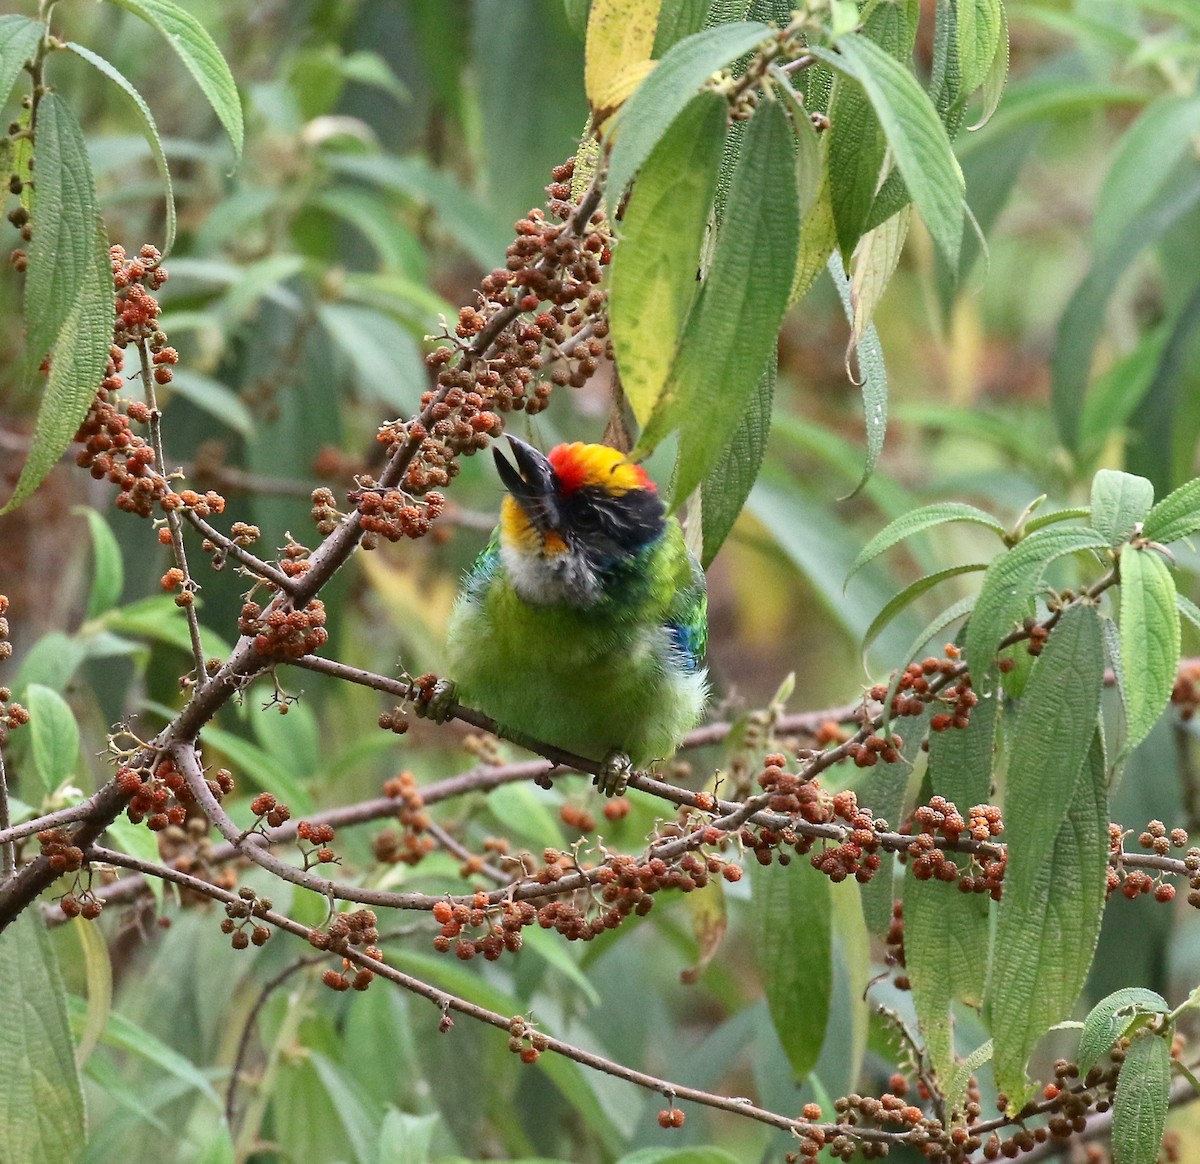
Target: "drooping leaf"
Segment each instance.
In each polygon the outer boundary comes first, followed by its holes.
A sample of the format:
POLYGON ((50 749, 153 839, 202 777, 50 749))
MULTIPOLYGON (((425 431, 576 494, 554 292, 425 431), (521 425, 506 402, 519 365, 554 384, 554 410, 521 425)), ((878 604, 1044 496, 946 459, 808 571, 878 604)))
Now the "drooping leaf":
POLYGON ((1080 1039, 1077 1060, 1083 1076, 1109 1052, 1115 1042, 1138 1016, 1168 1013, 1170 1006, 1157 992, 1141 987, 1129 987, 1116 991, 1098 1002, 1086 1017, 1080 1039))
POLYGON ((1181 634, 1174 579, 1168 566, 1157 551, 1128 544, 1122 548, 1120 559, 1120 633, 1123 691, 1127 717, 1127 746, 1133 748, 1147 736, 1169 703, 1180 658, 1181 634))
POLYGON ((870 325, 882 296, 896 269, 908 232, 910 215, 907 206, 861 237, 855 253, 854 267, 851 285, 851 299, 853 306, 851 349, 856 349, 870 325))
POLYGON ((785 866, 775 862, 766 867, 752 866, 752 885, 755 944, 772 1022, 797 1080, 805 1078, 817 1061, 824 1039, 832 990, 831 914, 832 910, 830 881, 803 858, 785 866))
POLYGON ((855 560, 846 581, 861 568, 887 550, 921 531, 954 521, 960 521, 983 525, 1003 539, 1006 532, 1004 526, 993 516, 972 505, 956 502, 938 502, 915 509, 894 520, 870 540, 855 560))
POLYGON ((724 221, 716 239, 708 275, 686 324, 679 352, 656 411, 638 443, 644 453, 678 424, 680 444, 674 501, 678 506, 715 466, 748 405, 776 342, 792 282, 799 231, 792 133, 786 114, 777 102, 761 104, 748 126, 727 201, 724 221))
POLYGON ((75 506, 71 511, 86 518, 91 537, 93 558, 92 582, 87 605, 87 618, 96 618, 116 605, 120 598, 124 582, 123 560, 114 534, 101 513, 87 506, 75 506))
POLYGON ((1010 57, 1009 30, 1007 16, 1002 0, 996 0, 999 18, 999 30, 996 47, 989 70, 984 78, 982 87, 983 107, 979 119, 968 129, 979 130, 988 123, 999 106, 1008 76, 1010 57))
POLYGON ((165 226, 164 242, 161 251, 165 258, 172 250, 175 239, 177 221, 173 187, 168 165, 155 121, 149 107, 139 92, 111 62, 82 45, 67 41, 66 48, 91 64, 103 75, 110 79, 130 102, 136 114, 164 186, 165 226))
POLYGON ((23 1164, 54 1164, 77 1159, 85 1146, 85 1121, 82 1090, 67 1020, 66 998, 58 967, 45 932, 40 910, 34 908, 21 911, 0 940, 0 977, 5 985, 0 994, 0 1075, 5 1081, 0 1090, 0 1141, 5 1159, 23 1164))
POLYGON ((1144 521, 1152 507, 1154 495, 1153 485, 1146 478, 1113 470, 1102 469, 1094 476, 1091 495, 1091 525, 1108 540, 1111 546, 1117 546, 1131 535, 1138 524, 1144 521))
POLYGON ((1147 1029, 1139 1033, 1133 1040, 1120 1067, 1114 1099, 1112 1134, 1113 1164, 1154 1164, 1159 1159, 1169 1102, 1171 1065, 1169 1039, 1147 1029))
POLYGON ((87 989, 87 1007, 85 1023, 79 1036, 75 1057, 78 1068, 82 1070, 99 1041, 107 1024, 112 1009, 112 966, 108 948, 97 925, 77 916, 70 925, 80 943, 87 989))
POLYGON ((1001 0, 962 0, 955 7, 959 67, 961 71, 961 87, 964 93, 971 93, 982 85, 990 72, 1000 45, 1003 15, 1001 0))
POLYGON ((647 423, 669 374, 678 339, 697 292, 700 257, 711 210, 724 139, 728 103, 714 92, 697 95, 661 138, 644 166, 623 217, 620 243, 615 249, 611 273, 610 325, 623 391, 639 424, 647 423))
POLYGON ((984 676, 991 670, 1001 641, 1024 614, 1026 603, 1036 592, 1043 574, 1052 561, 1069 553, 1107 549, 1107 540, 1094 531, 1070 526, 1050 526, 1034 532, 991 563, 967 627, 965 650, 977 688, 981 688, 984 676))
POLYGON ((675 44, 622 107, 611 131, 614 141, 609 167, 607 188, 610 205, 614 205, 623 195, 625 188, 644 163, 663 134, 705 81, 715 72, 755 47, 770 35, 770 28, 758 22, 741 21, 706 29, 675 44))
POLYGON ((149 24, 161 34, 198 84, 229 137, 236 155, 240 157, 243 147, 244 129, 241 105, 234 80, 228 66, 214 40, 195 16, 171 0, 110 0, 130 11, 149 24))
POLYGON ((970 563, 948 568, 922 577, 912 582, 891 599, 873 620, 865 635, 860 649, 866 651, 881 631, 902 611, 923 594, 947 579, 971 572, 985 571, 988 567, 987 563, 970 563))

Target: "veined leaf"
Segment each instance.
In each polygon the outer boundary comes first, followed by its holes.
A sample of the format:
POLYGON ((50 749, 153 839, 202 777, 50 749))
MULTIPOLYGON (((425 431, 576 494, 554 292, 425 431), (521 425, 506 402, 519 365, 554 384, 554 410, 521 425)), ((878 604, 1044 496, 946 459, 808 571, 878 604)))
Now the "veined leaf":
POLYGON ((1200 631, 1200 608, 1185 596, 1177 592, 1175 596, 1176 607, 1180 614, 1188 620, 1196 630, 1200 631))
POLYGON ((608 200, 612 206, 623 196, 625 188, 644 163, 662 135, 712 73, 754 48, 772 34, 767 25, 757 22, 742 21, 706 29, 675 44, 622 107, 611 129, 614 143, 609 165, 608 200))
POLYGON ((170 253, 174 243, 177 224, 176 211, 172 182, 165 154, 151 110, 137 90, 111 62, 83 46, 73 42, 66 42, 66 48, 90 63, 101 73, 110 79, 128 99, 136 112, 156 166, 164 185, 165 223, 165 235, 162 250, 164 257, 170 253))
POLYGON ((1020 1109, 1030 1092, 1025 1073, 1027 1059, 1046 1030, 1069 1013, 1084 983, 1095 950, 1106 889, 1108 821, 1104 749, 1097 722, 1104 663, 1098 612, 1093 606, 1076 605, 1065 610, 1035 665, 1024 695, 1010 755, 1005 802, 1008 848, 1004 890, 993 935, 987 989, 987 1010, 996 1045, 996 1082, 1009 1099, 1010 1110, 1020 1109))
POLYGON ((620 369, 622 388, 638 422, 644 425, 652 414, 668 375, 685 321, 697 293, 700 256, 711 211, 725 135, 728 103, 718 94, 709 92, 697 95, 661 138, 643 168, 627 206, 612 264, 610 317, 612 340, 620 369))
POLYGON ((1048 511, 1036 514, 1024 523, 1023 528, 1026 535, 1046 526, 1064 521, 1084 519, 1091 517, 1091 508, 1084 506, 1080 506, 1048 511))
POLYGON ((850 289, 838 257, 832 256, 829 262, 829 269, 852 328, 850 347, 847 352, 847 370, 849 376, 849 361, 852 348, 856 356, 860 374, 867 442, 867 452, 862 475, 854 489, 839 500, 846 500, 856 495, 869 481, 882 450, 887 424, 888 387, 882 347, 873 324, 868 323, 856 341, 855 334, 857 316, 850 289))
POLYGON ((851 348, 856 348, 870 325, 879 302, 896 269, 908 232, 910 214, 907 206, 861 237, 855 253, 853 276, 851 283, 851 298, 853 309, 851 348))
POLYGON ((984 676, 995 666, 995 657, 1001 641, 1014 627, 1015 622, 1023 615, 1027 601, 1036 593, 1043 574, 1052 561, 1067 554, 1089 550, 1100 551, 1108 548, 1106 539, 1094 531, 1070 526, 1052 526, 1034 532, 991 563, 967 627, 965 650, 977 688, 982 691, 984 676))
POLYGON ((85 1023, 79 1037, 75 1053, 77 1068, 82 1069, 99 1041, 106 1026, 112 1009, 112 966, 108 948, 99 928, 92 922, 77 916, 70 925, 80 943, 87 987, 87 1007, 85 1023))
POLYGON ((1170 569, 1157 551, 1128 544, 1123 547, 1120 558, 1120 634, 1124 699, 1128 720, 1128 748, 1134 747, 1147 736, 1168 704, 1175 681, 1180 656, 1181 638, 1179 615, 1175 602, 1176 588, 1170 569))
POLYGON ((1115 547, 1128 539, 1138 525, 1144 521, 1151 509, 1154 497, 1153 484, 1146 478, 1118 471, 1102 469, 1094 476, 1091 494, 1091 523, 1094 529, 1108 539, 1111 546, 1115 547))
MULTIPOLYGON (((47 794, 54 792, 65 779, 74 774, 79 755, 80 733, 73 712, 63 697, 51 688, 31 682, 26 690, 25 697, 29 706, 33 765, 42 783, 42 790, 47 794)), ((23 794, 30 799, 33 790, 23 787, 23 794)))
POLYGON ((870 99, 914 204, 951 269, 957 269, 963 222, 963 178, 944 129, 932 104, 909 69, 873 42, 855 32, 837 39, 837 54, 814 47, 808 50, 858 81, 870 99))
POLYGON ((1171 1063, 1169 1039, 1149 1030, 1143 1030, 1133 1040, 1120 1067, 1114 1099, 1112 1134, 1113 1164, 1155 1164, 1160 1152, 1169 1102, 1171 1063))
POLYGON ((946 1092, 948 1106, 953 1110, 962 1108, 971 1076, 977 1073, 981 1067, 992 1059, 994 1052, 994 1040, 990 1039, 970 1053, 964 1061, 957 1068, 946 1092))
POLYGON ((243 146, 244 129, 241 105, 233 77, 219 49, 211 36, 194 16, 171 0, 110 0, 136 15, 156 29, 164 38, 196 81, 231 140, 236 155, 240 158, 243 146))
POLYGON ((0 107, 5 104, 25 63, 33 57, 42 38, 47 32, 46 25, 18 14, 0 16, 0 107))
POLYGON ((5 1080, 0 1092, 0 1129, 5 1159, 23 1164, 53 1164, 78 1159, 86 1143, 84 1104, 67 1017, 65 991, 39 908, 24 909, 14 920, 0 943, 0 977, 5 985, 0 995, 0 1076, 5 1080))
POLYGON ((829 264, 837 243, 836 229, 830 197, 829 178, 826 166, 821 166, 821 182, 812 204, 803 218, 795 270, 788 305, 796 303, 808 292, 818 276, 829 264))
POLYGON ((653 65, 651 58, 662 0, 592 0, 588 19, 585 61, 585 86, 595 123, 600 126, 622 104, 653 65))
POLYGON ((797 1080, 804 1079, 818 1060, 825 1034, 832 989, 832 906, 830 881, 806 860, 795 860, 789 865, 752 866, 751 875, 756 948, 772 1022, 797 1080))
POLYGON ((113 607, 119 602, 124 582, 123 562, 120 550, 113 532, 102 514, 88 506, 74 506, 71 512, 83 516, 87 521, 92 542, 93 556, 92 582, 87 605, 87 618, 96 618, 113 607))
POLYGON ((1200 530, 1200 479, 1195 479, 1179 487, 1152 507, 1144 522, 1143 533, 1146 538, 1166 544, 1182 539, 1200 530))
POLYGON ((943 581, 970 572, 985 571, 988 567, 988 563, 970 563, 948 568, 925 576, 911 583, 891 599, 873 620, 865 635, 860 649, 865 652, 878 635, 892 620, 901 611, 906 608, 919 597, 943 581))
POLYGON ((1131 987, 1119 990, 1105 997, 1094 1006, 1085 1020, 1078 1051, 1078 1061, 1081 1075, 1086 1075, 1108 1052, 1116 1041, 1139 1016, 1168 1013, 1171 1007, 1157 992, 1141 987, 1131 987))
POLYGON ((1000 0, 960 0, 956 6, 958 59, 961 72, 961 88, 964 93, 970 93, 981 86, 989 74, 1000 44, 1003 10, 1000 0))
POLYGON ((920 507, 905 514, 890 523, 870 540, 855 560, 847 577, 847 581, 861 568, 887 550, 919 532, 950 522, 961 521, 982 525, 990 529, 1003 539, 1006 533, 1004 526, 993 516, 978 508, 965 503, 953 502, 939 502, 920 507))
POLYGON ((989 69, 984 79, 982 89, 983 107, 978 121, 968 128, 972 130, 978 130, 988 123, 996 111, 1007 80, 1010 60, 1010 50, 1008 20, 1002 0, 996 0, 999 18, 999 31, 995 52, 989 69))
POLYGON ((792 282, 799 231, 792 133, 786 114, 777 102, 761 104, 748 126, 729 192, 723 225, 717 235, 709 272, 685 327, 678 354, 657 409, 643 433, 638 448, 645 453, 678 424, 681 435, 674 503, 677 507, 716 465, 730 433, 736 430, 776 342, 792 282))

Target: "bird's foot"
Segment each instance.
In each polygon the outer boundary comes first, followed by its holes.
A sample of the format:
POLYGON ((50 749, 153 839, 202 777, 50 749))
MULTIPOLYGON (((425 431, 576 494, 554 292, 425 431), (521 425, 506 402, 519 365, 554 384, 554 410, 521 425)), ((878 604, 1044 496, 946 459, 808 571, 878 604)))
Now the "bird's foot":
POLYGON ((427 691, 419 692, 414 702, 414 713, 421 718, 428 718, 439 724, 444 723, 450 716, 451 711, 457 702, 457 685, 450 679, 440 679, 427 691))
POLYGON ((593 779, 593 783, 601 794, 608 797, 622 796, 626 790, 629 778, 633 771, 631 761, 626 754, 618 750, 613 750, 606 757, 599 772, 593 779))

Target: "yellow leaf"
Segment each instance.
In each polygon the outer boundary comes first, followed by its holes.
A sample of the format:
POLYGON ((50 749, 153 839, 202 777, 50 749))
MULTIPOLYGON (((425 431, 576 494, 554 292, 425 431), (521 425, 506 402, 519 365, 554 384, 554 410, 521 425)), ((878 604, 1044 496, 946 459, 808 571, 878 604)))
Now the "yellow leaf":
POLYGON ((585 88, 598 125, 614 112, 653 67, 651 57, 662 0, 593 0, 588 21, 585 64, 585 88))

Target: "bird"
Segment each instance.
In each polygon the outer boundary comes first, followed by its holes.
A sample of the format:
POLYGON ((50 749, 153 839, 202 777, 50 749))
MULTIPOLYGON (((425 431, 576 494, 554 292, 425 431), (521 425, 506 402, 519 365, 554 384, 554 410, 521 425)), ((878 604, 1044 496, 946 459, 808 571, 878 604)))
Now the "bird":
POLYGON ((679 521, 668 515, 655 485, 643 468, 618 450, 601 444, 563 443, 545 453, 508 434, 513 463, 495 446, 496 469, 506 490, 493 536, 467 575, 448 622, 447 651, 450 679, 439 683, 425 712, 436 719, 459 701, 492 717, 503 735, 515 742, 546 743, 599 763, 594 782, 606 796, 622 795, 632 772, 669 757, 701 718, 709 690, 704 658, 708 637, 706 580, 699 563, 687 547, 679 521))

